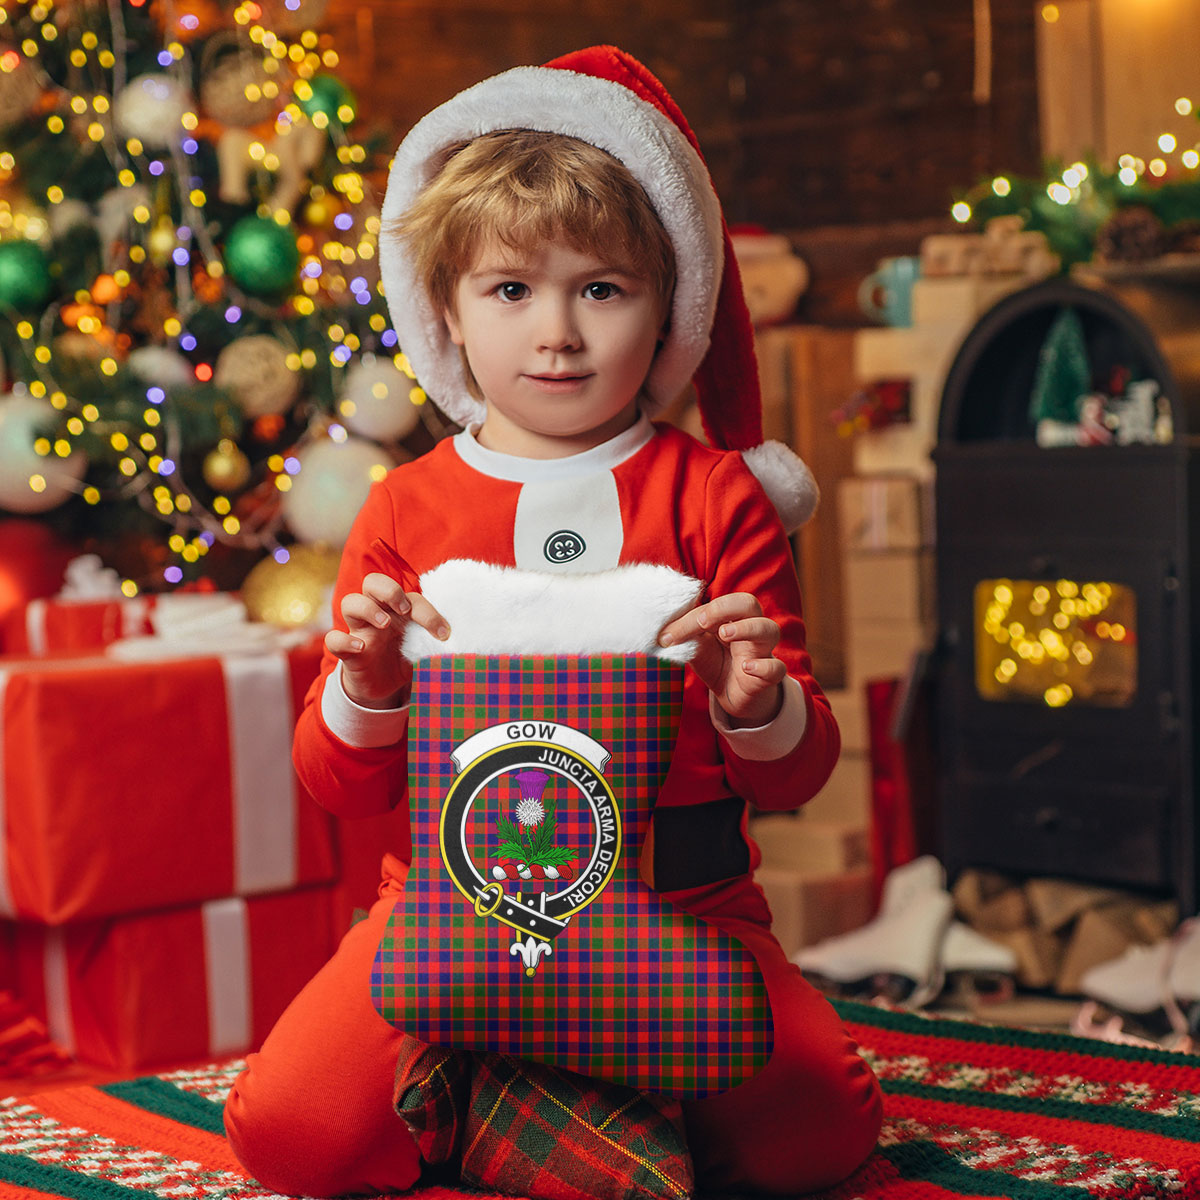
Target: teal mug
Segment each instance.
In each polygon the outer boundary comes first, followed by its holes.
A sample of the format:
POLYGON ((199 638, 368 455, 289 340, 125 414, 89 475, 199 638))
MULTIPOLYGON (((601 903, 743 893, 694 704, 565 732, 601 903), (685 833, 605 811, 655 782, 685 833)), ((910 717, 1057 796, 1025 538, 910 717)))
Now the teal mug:
POLYGON ((918 256, 897 256, 881 259, 876 270, 862 281, 858 294, 859 309, 870 319, 892 326, 910 326, 912 322, 912 288, 921 273, 921 262, 918 256))

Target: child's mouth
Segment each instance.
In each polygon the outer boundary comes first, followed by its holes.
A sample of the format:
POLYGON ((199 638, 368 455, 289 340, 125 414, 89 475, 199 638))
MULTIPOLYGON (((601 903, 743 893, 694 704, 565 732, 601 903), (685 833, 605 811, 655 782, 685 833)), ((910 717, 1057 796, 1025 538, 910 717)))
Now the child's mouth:
POLYGON ((579 374, 559 374, 527 375, 526 378, 539 390, 551 393, 566 393, 577 389, 585 383, 591 376, 587 373, 579 374))

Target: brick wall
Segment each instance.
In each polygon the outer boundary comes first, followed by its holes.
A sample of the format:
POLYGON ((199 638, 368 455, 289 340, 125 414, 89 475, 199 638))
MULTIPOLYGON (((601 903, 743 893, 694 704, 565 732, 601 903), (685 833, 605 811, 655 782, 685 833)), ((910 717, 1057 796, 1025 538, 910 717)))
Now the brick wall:
POLYGON ((975 38, 972 4, 957 0, 640 0, 332 0, 329 22, 343 56, 341 73, 360 93, 366 113, 400 137, 426 110, 488 74, 519 64, 539 62, 593 42, 616 42, 640 57, 671 89, 699 135, 729 217, 787 231, 833 225, 867 225, 945 217, 952 189, 995 169, 1034 172, 1039 161, 1033 5, 1027 0, 990 0, 993 32, 992 99, 984 105, 973 104, 975 38))

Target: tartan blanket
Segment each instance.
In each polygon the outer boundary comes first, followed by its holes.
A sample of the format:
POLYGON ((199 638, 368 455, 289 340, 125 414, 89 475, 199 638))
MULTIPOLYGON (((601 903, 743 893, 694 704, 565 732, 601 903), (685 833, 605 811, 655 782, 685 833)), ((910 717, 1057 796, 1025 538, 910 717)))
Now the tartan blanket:
MULTIPOLYGON (((883 1082, 886 1117, 878 1150, 850 1179, 812 1200, 952 1200, 957 1197, 1008 1197, 1016 1200, 1115 1200, 1161 1198, 1200 1200, 1200 1057, 922 1016, 841 1000, 837 1006, 883 1082)), ((211 1197, 233 1200, 268 1200, 269 1194, 239 1171, 220 1132, 220 1104, 240 1063, 148 1077, 102 1087, 66 1088, 0 1102, 0 1200, 40 1200, 47 1197, 135 1200, 211 1197)), ((422 1187, 408 1194, 414 1200, 441 1200, 488 1195, 468 1188, 422 1187)))

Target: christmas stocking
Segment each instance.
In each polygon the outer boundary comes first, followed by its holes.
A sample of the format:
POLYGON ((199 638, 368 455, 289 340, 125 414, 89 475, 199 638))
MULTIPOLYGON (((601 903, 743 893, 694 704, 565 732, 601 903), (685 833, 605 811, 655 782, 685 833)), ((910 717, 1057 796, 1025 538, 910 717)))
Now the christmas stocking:
POLYGON ((661 899, 639 877, 638 856, 656 796, 670 766, 680 716, 684 666, 642 654, 449 656, 420 659, 415 670, 408 728, 413 865, 378 952, 372 977, 373 1001, 382 1015, 406 1033, 434 1045, 511 1054, 639 1088, 692 1099, 729 1089, 757 1074, 770 1055, 774 1033, 765 985, 753 957, 736 939, 661 899))

